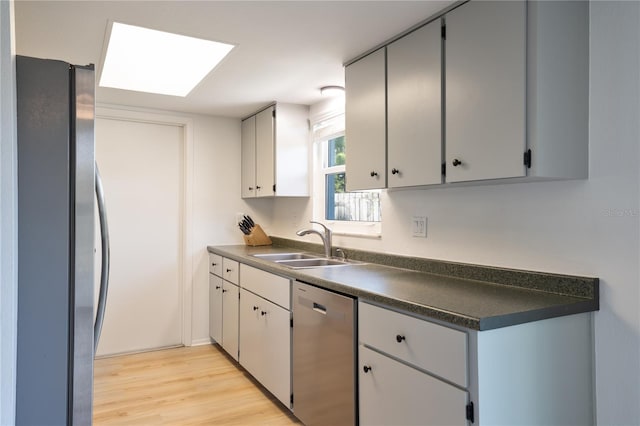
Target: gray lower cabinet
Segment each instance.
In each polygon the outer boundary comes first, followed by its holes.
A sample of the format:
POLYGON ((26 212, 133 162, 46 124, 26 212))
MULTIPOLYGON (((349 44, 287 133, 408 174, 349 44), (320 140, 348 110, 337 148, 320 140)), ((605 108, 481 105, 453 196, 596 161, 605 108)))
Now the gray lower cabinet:
POLYGON ((222 291, 222 347, 233 359, 238 360, 239 338, 239 286, 223 280, 222 291))
POLYGON ((577 314, 484 331, 459 330, 405 313, 359 301, 359 416, 361 425, 470 425, 559 424, 592 425, 595 421, 593 402, 593 370, 591 313, 577 314))
MULTIPOLYGON (((592 314, 586 313, 564 316, 482 331, 466 329, 361 299, 357 308, 358 386, 358 416, 360 425, 429 425, 566 424, 594 425, 595 421, 593 401, 594 386, 592 314)), ((292 374, 291 280, 220 256, 211 258, 210 292, 211 310, 210 335, 272 394, 295 413, 295 379, 292 374), (213 273, 214 269, 218 273, 238 281, 237 285, 213 273)), ((305 357, 314 357, 311 351, 305 357)))
POLYGON ((218 276, 209 273, 209 335, 212 340, 222 345, 222 317, 223 307, 222 288, 223 280, 218 276))
POLYGON ((291 280, 244 264, 240 264, 240 271, 239 344, 239 363, 251 374, 270 392, 287 407, 291 407, 291 317, 290 306, 291 280))
POLYGON ((291 358, 290 315, 289 311, 242 288, 240 302, 240 364, 250 373, 267 389, 286 406, 290 407, 291 383, 291 358))
POLYGON ((467 392, 433 377, 408 365, 361 345, 359 351, 359 357, 361 366, 359 375, 360 415, 360 425, 467 425, 464 408, 467 403, 468 396, 467 392))
POLYGON ((466 389, 468 382, 468 341, 466 333, 366 303, 361 301, 358 306, 359 336, 359 404, 361 425, 466 425, 466 411, 469 397, 466 389))
POLYGON ((239 288, 233 281, 238 282, 239 266, 238 262, 213 254, 209 254, 209 337, 221 346, 229 355, 238 361, 239 288))

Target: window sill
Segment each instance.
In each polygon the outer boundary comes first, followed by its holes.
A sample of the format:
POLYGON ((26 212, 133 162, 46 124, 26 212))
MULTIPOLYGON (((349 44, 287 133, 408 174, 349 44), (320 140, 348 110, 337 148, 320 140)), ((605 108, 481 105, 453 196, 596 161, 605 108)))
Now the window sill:
POLYGON ((380 234, 369 234, 350 232, 343 232, 337 231, 332 233, 335 236, 340 236, 351 237, 369 239, 381 239, 382 235, 380 234))

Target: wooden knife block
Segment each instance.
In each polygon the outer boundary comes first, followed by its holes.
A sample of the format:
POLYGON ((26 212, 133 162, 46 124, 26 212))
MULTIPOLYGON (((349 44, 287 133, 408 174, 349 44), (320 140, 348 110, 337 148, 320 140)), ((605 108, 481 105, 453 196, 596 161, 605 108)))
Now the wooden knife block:
POLYGON ((260 225, 256 224, 252 229, 250 235, 244 235, 245 244, 249 246, 261 246, 270 245, 273 243, 260 226, 260 225))

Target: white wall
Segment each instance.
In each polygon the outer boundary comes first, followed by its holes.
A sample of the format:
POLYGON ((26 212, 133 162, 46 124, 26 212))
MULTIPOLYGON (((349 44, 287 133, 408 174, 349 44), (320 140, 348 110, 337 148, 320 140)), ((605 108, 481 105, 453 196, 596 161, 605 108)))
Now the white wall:
POLYGON ((192 338, 194 343, 209 342, 208 317, 209 310, 208 301, 208 256, 206 245, 243 244, 242 235, 235 221, 235 215, 238 211, 255 215, 252 209, 247 207, 240 197, 241 186, 240 181, 240 135, 241 123, 239 119, 232 119, 202 116, 194 116, 193 224, 191 254, 193 261, 193 327, 192 338))
MULTIPOLYGON (((600 277, 601 309, 595 315, 596 391, 598 425, 637 425, 640 421, 640 240, 640 126, 640 2, 596 1, 591 4, 590 92, 590 178, 586 180, 387 192, 383 197, 382 240, 334 237, 335 245, 446 260, 600 277), (428 216, 428 238, 411 238, 409 223, 411 215, 428 216)), ((311 214, 306 200, 276 200, 264 209, 273 214, 274 223, 268 225, 273 234, 295 239, 295 231, 305 225, 311 214)))
POLYGON ((15 420, 15 384, 17 313, 17 185, 16 165, 17 157, 15 87, 15 49, 13 1, 0 1, 0 378, 0 424, 5 425, 13 424, 15 420))

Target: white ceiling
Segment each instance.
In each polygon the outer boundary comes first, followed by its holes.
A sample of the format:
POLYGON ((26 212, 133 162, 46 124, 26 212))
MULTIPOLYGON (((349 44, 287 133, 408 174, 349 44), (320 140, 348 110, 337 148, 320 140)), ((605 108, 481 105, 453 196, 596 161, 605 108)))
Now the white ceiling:
POLYGON ((106 30, 110 20, 196 37, 235 44, 237 48, 185 98, 101 88, 97 89, 96 102, 233 117, 245 117, 271 101, 312 104, 321 100, 319 88, 326 85, 344 85, 343 63, 440 11, 454 1, 254 1, 41 1, 17 0, 15 4, 16 50, 21 55, 58 59, 77 64, 95 63, 99 74, 106 30))

